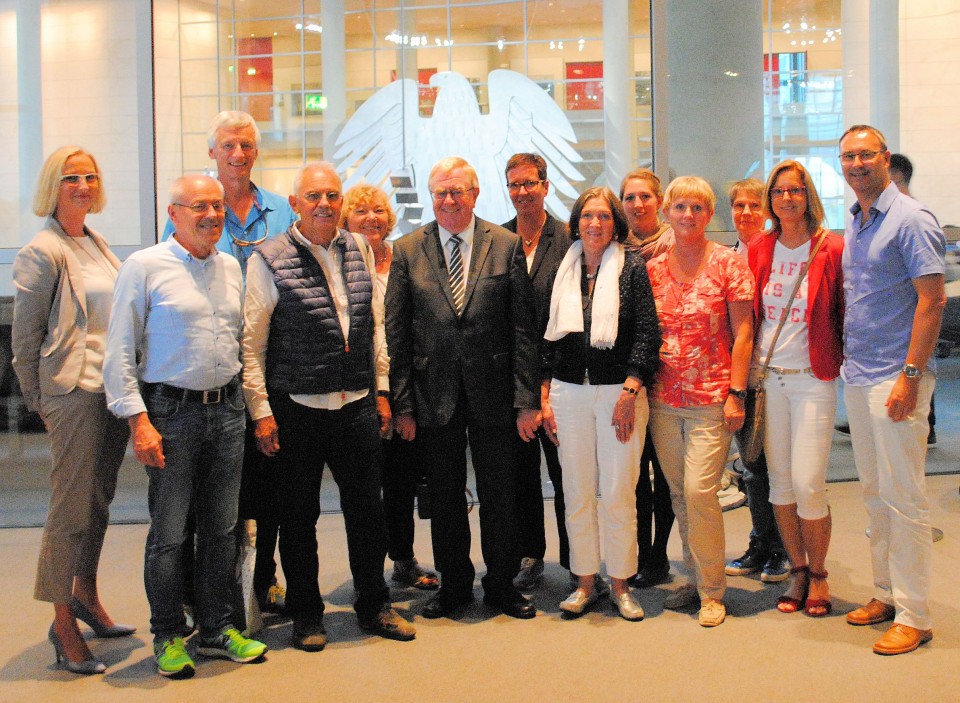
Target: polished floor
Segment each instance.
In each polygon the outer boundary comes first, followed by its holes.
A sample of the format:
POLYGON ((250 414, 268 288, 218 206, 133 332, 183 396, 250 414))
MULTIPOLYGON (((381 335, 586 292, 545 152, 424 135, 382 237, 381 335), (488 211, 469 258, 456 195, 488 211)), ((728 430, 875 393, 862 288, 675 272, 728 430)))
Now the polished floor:
MULTIPOLYGON (((955 601, 960 574, 960 476, 944 475, 929 478, 933 520, 947 535, 936 545, 932 600, 935 639, 915 653, 891 658, 874 655, 870 648, 884 628, 847 626, 842 615, 870 597, 871 585, 865 515, 856 482, 833 483, 829 489, 835 533, 828 564, 835 614, 820 620, 778 613, 773 605, 783 585, 764 585, 753 577, 730 578, 727 599, 729 617, 722 626, 708 630, 697 625, 695 612, 664 611, 663 599, 679 582, 636 592, 648 617, 635 624, 614 617, 608 603, 575 621, 561 620, 557 606, 566 593, 566 574, 557 565, 552 505, 545 505, 549 539, 547 577, 533 595, 539 612, 533 621, 515 621, 476 602, 458 620, 425 621, 419 614, 426 596, 415 592, 393 591, 398 609, 419 627, 416 641, 402 644, 363 635, 350 608, 352 595, 341 516, 322 515, 318 528, 321 544, 321 587, 329 605, 326 620, 331 642, 324 652, 308 654, 289 647, 290 623, 271 619, 261 636, 272 647, 263 663, 247 665, 198 658, 198 674, 189 681, 168 681, 155 674, 150 651, 149 614, 142 586, 142 552, 146 525, 118 525, 109 529, 100 572, 103 598, 116 618, 141 628, 135 636, 120 640, 90 640, 91 648, 109 664, 106 675, 82 678, 57 670, 46 634, 53 609, 32 599, 32 582, 40 536, 39 528, 0 529, 0 594, 0 701, 236 701, 423 701, 440 702, 617 701, 956 701, 960 650, 960 612, 955 601)), ((725 512, 728 557, 737 556, 744 549, 750 521, 747 509, 725 512)), ((431 562, 427 523, 418 523, 417 552, 425 562, 431 562)), ((676 573, 680 542, 674 533, 669 549, 676 573)), ((476 538, 472 556, 483 567, 476 538)), ((471 517, 476 535, 477 511, 471 517)))

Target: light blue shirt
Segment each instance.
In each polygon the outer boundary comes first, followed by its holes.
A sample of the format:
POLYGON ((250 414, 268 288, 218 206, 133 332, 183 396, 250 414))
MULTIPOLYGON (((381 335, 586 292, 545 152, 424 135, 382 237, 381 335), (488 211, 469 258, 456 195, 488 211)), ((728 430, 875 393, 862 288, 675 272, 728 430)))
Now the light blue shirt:
POLYGON ((109 410, 122 419, 146 411, 138 382, 164 383, 191 390, 208 390, 224 386, 240 372, 240 346, 243 284, 239 263, 231 256, 216 252, 205 259, 196 259, 174 238, 134 253, 122 264, 115 286, 104 368, 104 383, 109 410))
MULTIPOLYGON (((906 360, 918 299, 913 280, 922 276, 945 273, 945 238, 935 216, 919 202, 903 194, 891 182, 876 201, 861 223, 859 202, 853 205, 845 233, 845 246, 842 257, 846 311, 844 319, 844 362, 841 372, 845 382, 854 386, 874 385, 890 378, 900 372, 906 360)), ((927 368, 934 370, 932 357, 927 368)))
MULTIPOLYGON (((252 243, 244 246, 237 242, 258 242, 285 232, 297 219, 287 199, 277 194, 259 188, 251 182, 251 188, 254 195, 254 205, 248 214, 246 223, 241 223, 235 213, 227 206, 225 210, 225 222, 223 234, 217 244, 218 250, 233 256, 239 261, 243 275, 245 276, 247 262, 255 247, 252 243)), ((168 219, 161 240, 166 242, 174 231, 173 223, 168 219)))

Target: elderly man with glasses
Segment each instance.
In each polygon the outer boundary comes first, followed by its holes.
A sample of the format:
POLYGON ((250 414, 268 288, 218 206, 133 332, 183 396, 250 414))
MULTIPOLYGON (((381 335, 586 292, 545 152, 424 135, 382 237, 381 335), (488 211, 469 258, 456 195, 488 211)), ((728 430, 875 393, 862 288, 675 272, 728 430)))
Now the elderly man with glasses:
POLYGON ((282 506, 280 552, 288 587, 286 607, 293 620, 293 646, 306 651, 320 651, 327 642, 323 621, 324 605, 317 582, 319 564, 316 524, 320 514, 320 489, 323 467, 328 465, 339 489, 351 569, 357 597, 354 605, 362 630, 387 638, 404 641, 415 639, 415 629, 391 608, 383 571, 386 548, 386 528, 380 491, 381 431, 390 426, 386 351, 381 320, 375 319, 372 303, 374 260, 364 238, 338 228, 343 204, 341 180, 330 163, 306 165, 297 175, 289 202, 300 218, 285 233, 258 246, 249 263, 244 311, 243 386, 254 422, 258 449, 270 459, 270 471, 276 477, 282 506))
POLYGON ((403 439, 419 441, 427 473, 432 510, 431 530, 435 560, 442 577, 440 590, 422 611, 425 618, 452 616, 473 599, 474 567, 470 558, 471 537, 464 491, 466 483, 466 449, 469 442, 480 502, 481 547, 488 571, 482 580, 486 602, 513 618, 534 618, 536 608, 519 593, 512 581, 519 568, 517 541, 515 432, 528 442, 536 437, 539 403, 538 345, 535 306, 520 237, 473 215, 480 188, 475 170, 459 156, 439 160, 428 177, 436 221, 401 238, 396 244, 386 298, 387 336, 396 427, 403 439))

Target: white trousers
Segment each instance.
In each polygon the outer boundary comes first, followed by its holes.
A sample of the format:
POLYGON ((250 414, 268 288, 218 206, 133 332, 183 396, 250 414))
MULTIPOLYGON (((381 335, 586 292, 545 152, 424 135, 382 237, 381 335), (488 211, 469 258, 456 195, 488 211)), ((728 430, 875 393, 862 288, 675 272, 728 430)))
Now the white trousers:
POLYGON ((565 506, 565 520, 570 546, 570 570, 577 575, 597 574, 600 568, 599 515, 604 521, 604 549, 608 576, 625 580, 637 572, 637 520, 635 491, 639 476, 639 466, 649 413, 645 388, 637 395, 634 430, 628 443, 618 442, 612 422, 614 407, 621 394, 622 385, 578 385, 552 380, 550 398, 556 419, 565 506))
POLYGON ((723 600, 727 579, 724 570, 725 542, 722 512, 717 495, 732 436, 725 428, 722 404, 696 407, 675 407, 655 402, 651 405, 651 433, 662 470, 670 488, 671 500, 682 540, 685 569, 689 578, 694 578, 701 599, 723 600))
POLYGON ((926 441, 929 429, 928 416, 935 378, 927 373, 920 380, 917 406, 907 419, 895 423, 888 417, 885 403, 897 377, 871 386, 845 386, 844 393, 855 460, 869 517, 875 598, 896 607, 895 622, 921 629, 931 629, 928 599, 931 581, 932 559, 931 527, 925 481, 926 441))
POLYGON ((822 381, 811 375, 804 373, 781 376, 771 372, 765 381, 766 403, 765 452, 769 474, 771 503, 777 505, 797 504, 797 515, 804 520, 815 520, 827 517, 829 510, 827 499, 826 476, 832 443, 837 403, 837 381, 822 381))

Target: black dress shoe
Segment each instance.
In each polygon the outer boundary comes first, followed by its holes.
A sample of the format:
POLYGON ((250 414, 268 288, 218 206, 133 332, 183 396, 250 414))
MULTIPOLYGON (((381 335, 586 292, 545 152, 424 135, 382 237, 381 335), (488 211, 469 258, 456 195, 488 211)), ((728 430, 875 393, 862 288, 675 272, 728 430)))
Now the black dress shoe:
POLYGON ((645 567, 628 580, 628 584, 635 588, 646 588, 668 582, 671 580, 669 563, 653 567, 645 567))
POLYGON ((535 605, 518 592, 508 593, 502 594, 486 594, 483 599, 485 603, 501 610, 504 614, 517 619, 530 619, 535 617, 536 613, 536 609, 535 605))
POLYGON ((425 604, 422 613, 423 617, 429 619, 437 619, 443 617, 449 617, 457 611, 473 601, 473 594, 455 597, 449 597, 442 593, 438 593, 425 604))

